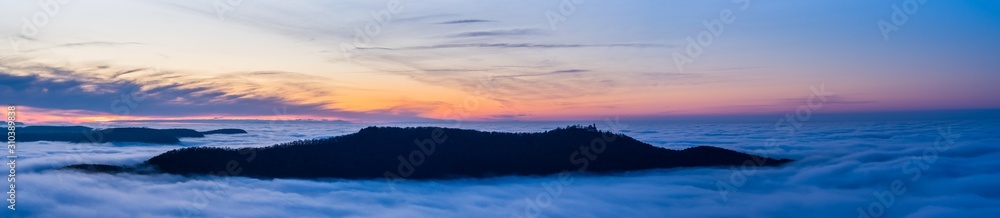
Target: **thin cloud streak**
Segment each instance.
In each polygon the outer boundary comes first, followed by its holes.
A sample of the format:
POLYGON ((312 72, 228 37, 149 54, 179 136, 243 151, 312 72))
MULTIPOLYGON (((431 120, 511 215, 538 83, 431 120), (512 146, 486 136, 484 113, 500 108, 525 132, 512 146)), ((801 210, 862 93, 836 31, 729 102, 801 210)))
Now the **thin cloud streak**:
POLYGON ((350 111, 330 107, 337 102, 323 102, 303 103, 290 96, 294 94, 303 94, 307 96, 336 96, 327 86, 329 80, 318 79, 287 72, 255 72, 217 76, 210 79, 196 79, 186 75, 168 72, 157 72, 147 69, 133 69, 111 74, 105 78, 62 68, 37 66, 26 67, 33 72, 45 72, 38 74, 14 75, 5 70, 23 71, 27 68, 11 68, 0 70, 0 92, 5 96, 18 96, 12 103, 35 108, 69 111, 78 110, 111 115, 157 117, 224 116, 256 116, 295 115, 368 120, 428 120, 419 116, 433 108, 402 105, 384 110, 362 111, 350 111), (276 81, 297 77, 301 78, 274 84, 260 84, 247 79, 268 79, 276 81), (122 75, 139 74, 137 79, 124 79, 122 75), (276 108, 289 114, 273 114, 276 108), (307 81, 327 81, 321 84, 307 81))
POLYGON ((458 43, 454 44, 442 44, 427 46, 416 46, 395 48, 383 47, 359 47, 358 49, 396 50, 416 50, 439 49, 466 48, 520 48, 543 49, 576 48, 614 47, 632 47, 637 48, 660 47, 664 47, 667 45, 644 43, 624 43, 602 44, 544 44, 522 43, 458 43))
POLYGON ((541 34, 541 31, 537 29, 511 29, 507 30, 503 30, 481 31, 467 32, 451 35, 448 37, 457 38, 485 37, 513 36, 523 36, 536 35, 541 34))
POLYGON ((494 22, 496 22, 492 20, 472 19, 467 19, 463 20, 455 20, 437 23, 435 24, 460 24, 477 23, 494 22))

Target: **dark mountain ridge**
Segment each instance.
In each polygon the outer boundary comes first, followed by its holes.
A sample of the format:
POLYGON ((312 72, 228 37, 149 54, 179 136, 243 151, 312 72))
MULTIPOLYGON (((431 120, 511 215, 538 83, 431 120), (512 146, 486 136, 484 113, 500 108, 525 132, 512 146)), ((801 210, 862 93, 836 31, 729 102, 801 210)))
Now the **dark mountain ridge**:
POLYGON ((594 127, 573 126, 539 133, 510 133, 427 127, 367 127, 356 133, 329 138, 301 140, 260 148, 245 148, 237 149, 206 147, 193 147, 174 150, 158 155, 135 167, 96 165, 74 165, 66 168, 100 172, 119 172, 134 168, 152 168, 165 173, 189 175, 203 175, 242 176, 260 178, 345 178, 349 179, 386 178, 434 179, 443 178, 484 177, 511 175, 546 175, 568 171, 593 172, 597 173, 680 167, 705 167, 739 165, 749 160, 757 160, 763 166, 777 166, 792 161, 787 159, 771 159, 720 148, 703 146, 679 150, 673 150, 652 146, 622 134, 599 131, 594 127))
POLYGON ((59 141, 77 143, 95 143, 118 142, 137 142, 163 144, 175 144, 180 143, 179 138, 188 137, 204 137, 208 134, 235 134, 240 132, 246 133, 246 131, 235 129, 224 129, 201 132, 190 129, 155 129, 140 127, 108 128, 100 129, 96 129, 84 126, 29 126, 16 128, 16 139, 20 142, 45 141, 59 141))

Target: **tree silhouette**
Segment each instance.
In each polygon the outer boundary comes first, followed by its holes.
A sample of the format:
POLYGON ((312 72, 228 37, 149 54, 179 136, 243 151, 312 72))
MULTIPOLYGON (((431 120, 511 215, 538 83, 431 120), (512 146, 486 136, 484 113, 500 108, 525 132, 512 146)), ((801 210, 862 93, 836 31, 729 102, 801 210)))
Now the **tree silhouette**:
POLYGON ((614 172, 660 168, 739 165, 748 160, 763 160, 762 166, 775 166, 792 161, 787 159, 770 159, 720 148, 703 146, 679 150, 664 149, 641 142, 625 135, 599 131, 594 125, 586 126, 570 126, 539 133, 510 133, 427 127, 367 127, 356 133, 329 138, 300 140, 261 148, 239 148, 192 147, 169 151, 149 159, 145 163, 167 173, 232 175, 265 178, 379 178, 388 176, 422 179, 465 177, 484 177, 506 175, 543 175, 569 171, 592 172, 614 172))

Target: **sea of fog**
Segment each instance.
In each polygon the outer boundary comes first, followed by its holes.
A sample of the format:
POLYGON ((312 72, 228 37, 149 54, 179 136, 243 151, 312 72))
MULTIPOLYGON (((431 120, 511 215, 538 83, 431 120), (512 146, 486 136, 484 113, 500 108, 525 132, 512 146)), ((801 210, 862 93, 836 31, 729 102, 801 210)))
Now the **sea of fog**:
MULTIPOLYGON (((623 133, 652 145, 672 149, 706 145, 798 161, 778 168, 755 167, 752 163, 736 167, 650 170, 609 175, 568 174, 563 176, 519 177, 433 181, 339 180, 256 179, 236 177, 185 177, 173 175, 89 174, 53 169, 76 163, 136 164, 165 151, 190 146, 231 147, 260 147, 293 140, 336 136, 355 132, 370 124, 294 123, 119 123, 101 126, 145 126, 155 128, 189 128, 201 131, 222 128, 243 128, 250 133, 239 135, 213 135, 203 138, 183 138, 181 145, 156 145, 135 143, 75 144, 56 142, 25 142, 18 145, 16 211, 4 210, 0 217, 430 217, 755 217, 773 216, 794 217, 1000 217, 1000 124, 997 120, 878 122, 814 122, 791 128, 770 123, 708 124, 689 123, 597 122, 598 128, 623 133)), ((538 132, 577 123, 525 123, 383 124, 379 126, 442 126, 493 131, 538 132)))

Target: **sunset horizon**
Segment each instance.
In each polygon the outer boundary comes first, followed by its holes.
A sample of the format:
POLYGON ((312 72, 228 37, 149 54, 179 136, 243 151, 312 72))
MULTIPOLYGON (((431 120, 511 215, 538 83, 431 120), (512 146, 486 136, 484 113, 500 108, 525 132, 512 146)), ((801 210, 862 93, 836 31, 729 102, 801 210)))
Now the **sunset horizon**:
MULTIPOLYGON (((988 46, 970 46, 962 41, 998 33, 992 28, 965 29, 918 20, 949 19, 977 19, 981 22, 995 21, 975 3, 950 4, 949 8, 967 10, 962 14, 931 10, 918 15, 898 14, 892 8, 822 2, 799 10, 833 7, 860 9, 858 18, 830 20, 821 15, 794 20, 755 16, 779 12, 791 6, 746 1, 686 3, 703 12, 700 19, 657 19, 672 13, 632 14, 625 11, 657 9, 682 13, 679 5, 656 4, 640 10, 637 5, 594 2, 568 5, 560 3, 523 5, 516 9, 497 5, 497 13, 471 14, 443 13, 431 5, 402 1, 359 3, 366 13, 315 3, 274 4, 261 2, 202 4, 191 2, 127 2, 108 7, 98 3, 72 4, 55 1, 51 4, 12 4, 0 28, 9 31, 0 61, 0 81, 5 81, 5 95, 17 98, 7 102, 35 110, 38 117, 84 121, 125 119, 288 116, 382 122, 449 119, 488 120, 553 120, 598 119, 616 116, 648 117, 710 114, 729 115, 793 112, 812 95, 823 94, 823 107, 815 113, 982 109, 1000 109, 996 85, 1000 68, 987 57, 997 53, 988 46), (851 35, 819 35, 806 30, 823 25, 827 32, 855 32, 851 35), (265 8, 300 11, 296 16, 273 16, 265 8), (904 26, 884 26, 905 15, 904 26), (973 32, 958 34, 940 34, 942 29, 973 32), (958 51, 968 55, 941 55, 958 51), (531 15, 511 17, 507 13, 531 15)), ((997 46, 996 40, 982 40, 981 44, 997 46)))
POLYGON ((141 0, 137 1, 9 0, 0 2, 0 101, 7 115, 6 205, 0 217, 696 217, 997 217, 1000 205, 1000 84, 1000 1, 862 0, 766 1, 748 0, 549 0, 327 0, 260 1, 242 0, 141 0))

